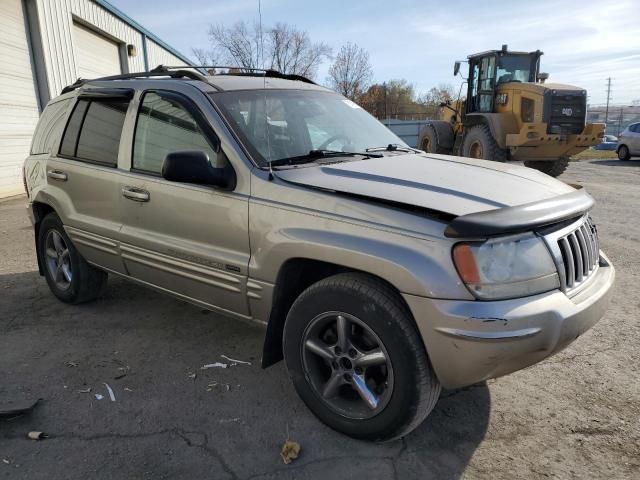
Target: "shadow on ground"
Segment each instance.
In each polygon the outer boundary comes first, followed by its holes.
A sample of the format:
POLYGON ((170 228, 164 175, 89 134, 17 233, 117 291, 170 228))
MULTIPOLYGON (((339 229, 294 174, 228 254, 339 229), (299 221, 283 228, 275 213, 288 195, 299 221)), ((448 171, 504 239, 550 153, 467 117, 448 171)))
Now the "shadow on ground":
POLYGON ((222 317, 119 279, 112 279, 100 300, 80 306, 63 305, 53 297, 37 272, 0 275, 0 406, 43 398, 42 403, 28 416, 0 422, 0 473, 13 478, 202 478, 279 478, 458 479, 486 432, 490 410, 490 394, 485 384, 443 394, 434 411, 418 429, 401 441, 379 444, 356 441, 334 432, 317 421, 296 396, 282 363, 263 371, 258 365, 264 328, 222 317), (302 445, 301 457, 290 466, 283 465, 278 452, 287 435, 302 445), (250 366, 240 364, 224 369, 199 369, 204 364, 227 361, 219 355, 251 362, 250 366), (36 442, 25 438, 29 430, 45 431, 50 438, 36 442), (116 402, 110 401, 105 383, 113 389, 116 402))
POLYGON ((605 166, 611 166, 634 167, 640 167, 640 159, 631 159, 623 161, 619 160, 597 160, 591 161, 588 163, 605 166))

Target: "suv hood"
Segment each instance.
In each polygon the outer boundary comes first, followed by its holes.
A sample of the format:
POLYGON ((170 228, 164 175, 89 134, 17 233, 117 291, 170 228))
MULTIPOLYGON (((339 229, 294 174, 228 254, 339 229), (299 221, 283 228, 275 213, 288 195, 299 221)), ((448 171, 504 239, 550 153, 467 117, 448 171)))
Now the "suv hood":
POLYGON ((344 162, 339 164, 304 166, 277 171, 276 175, 283 180, 300 185, 365 197, 373 201, 380 200, 419 207, 458 216, 533 203, 576 191, 573 187, 535 170, 511 164, 433 154, 404 154, 344 162))

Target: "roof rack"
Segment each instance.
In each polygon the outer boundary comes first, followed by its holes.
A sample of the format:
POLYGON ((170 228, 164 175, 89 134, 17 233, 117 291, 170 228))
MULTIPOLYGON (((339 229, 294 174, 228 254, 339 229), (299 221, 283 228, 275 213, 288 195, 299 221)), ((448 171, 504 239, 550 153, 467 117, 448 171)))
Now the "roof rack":
POLYGON ((83 79, 79 78, 76 82, 63 88, 61 94, 64 94, 72 91, 90 82, 97 81, 120 80, 155 77, 187 78, 207 82, 206 77, 199 73, 188 70, 184 70, 184 65, 181 70, 170 71, 167 67, 159 66, 147 72, 138 72, 101 77, 92 79, 83 79))
POLYGON ((316 85, 316 83, 310 79, 301 75, 295 74, 286 74, 273 69, 269 69, 250 67, 219 65, 178 66, 166 66, 160 65, 155 69, 162 69, 162 71, 171 71, 175 69, 195 69, 201 71, 205 71, 217 69, 226 69, 227 72, 216 73, 216 75, 256 76, 263 76, 273 78, 277 78, 300 81, 316 85))
POLYGON ((251 68, 246 67, 214 65, 196 66, 169 66, 160 65, 147 72, 140 72, 121 74, 90 79, 83 79, 79 78, 76 82, 63 88, 61 94, 70 92, 90 82, 97 81, 120 80, 155 77, 186 78, 194 80, 198 80, 209 83, 207 77, 200 72, 213 69, 225 69, 229 71, 216 74, 218 75, 259 76, 299 81, 316 85, 316 83, 306 77, 295 74, 285 74, 273 69, 251 68))

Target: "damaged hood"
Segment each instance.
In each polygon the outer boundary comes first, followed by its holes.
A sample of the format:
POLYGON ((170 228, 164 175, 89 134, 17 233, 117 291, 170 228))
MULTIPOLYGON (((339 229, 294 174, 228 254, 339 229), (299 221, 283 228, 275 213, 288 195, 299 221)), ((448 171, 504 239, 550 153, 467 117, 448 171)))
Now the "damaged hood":
POLYGON ((432 154, 403 154, 324 165, 307 165, 277 171, 276 175, 283 180, 300 185, 365 197, 373 200, 377 199, 425 208, 458 216, 532 203, 572 192, 575 188, 535 170, 511 164, 432 154))

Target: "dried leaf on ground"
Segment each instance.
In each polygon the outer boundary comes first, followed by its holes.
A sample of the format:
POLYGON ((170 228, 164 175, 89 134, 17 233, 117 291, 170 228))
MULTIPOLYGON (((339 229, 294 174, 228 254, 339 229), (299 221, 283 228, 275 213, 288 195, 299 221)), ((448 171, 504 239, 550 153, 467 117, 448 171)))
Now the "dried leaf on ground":
POLYGON ((299 444, 294 441, 288 440, 283 444, 280 455, 282 459, 285 464, 290 464, 293 460, 297 459, 301 448, 299 444))

